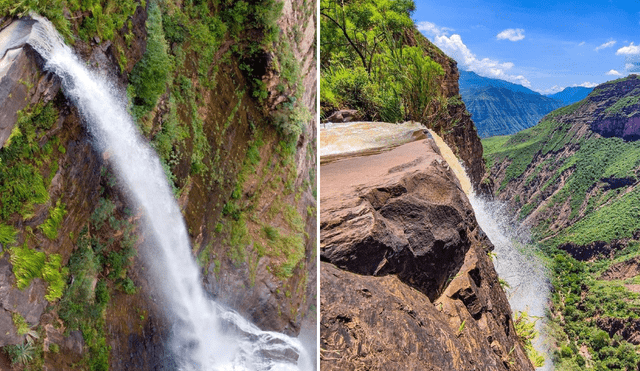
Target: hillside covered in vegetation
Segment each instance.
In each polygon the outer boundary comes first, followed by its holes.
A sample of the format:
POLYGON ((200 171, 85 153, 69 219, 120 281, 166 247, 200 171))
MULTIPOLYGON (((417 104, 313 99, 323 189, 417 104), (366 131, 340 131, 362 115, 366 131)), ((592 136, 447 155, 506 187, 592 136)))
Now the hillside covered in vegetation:
POLYGON ((464 163, 474 184, 479 184, 484 174, 484 167, 481 160, 482 147, 477 136, 476 129, 459 95, 457 62, 446 55, 419 32, 411 18, 416 5, 413 1, 383 1, 375 0, 342 2, 331 0, 322 0, 320 4, 320 20, 322 32, 320 42, 321 95, 320 102, 321 119, 327 118, 337 110, 352 109, 357 111, 356 117, 363 120, 390 122, 394 123, 411 120, 421 123, 439 133, 464 163))
MULTIPOLYGON (((0 35, 9 38, 31 11, 48 17, 85 64, 109 79, 127 102, 140 132, 156 151, 185 218, 193 251, 203 275, 203 285, 212 297, 242 314, 263 329, 297 335, 305 322, 315 323, 316 238, 315 117, 316 111, 315 2, 304 0, 215 1, 145 0, 0 1, 0 35)), ((93 139, 73 103, 64 96, 57 77, 43 70, 42 60, 26 44, 20 48, 21 57, 1 60, 0 161, 0 279, 3 283, 0 304, 0 368, 116 370, 172 367, 170 354, 163 346, 170 330, 145 271, 149 246, 139 234, 139 214, 130 204, 109 161, 110 152, 96 153, 91 144, 93 139)))
POLYGON ((638 282, 640 246, 640 213, 639 200, 640 144, 635 123, 639 116, 640 80, 636 74, 599 85, 583 100, 548 114, 535 126, 511 136, 494 137, 483 140, 486 162, 496 186, 496 197, 508 203, 520 220, 532 228, 534 241, 539 244, 548 259, 553 287, 551 315, 557 348, 555 355, 557 368, 563 370, 624 370, 637 369, 640 359, 638 355, 639 333, 636 326, 640 308, 638 282))

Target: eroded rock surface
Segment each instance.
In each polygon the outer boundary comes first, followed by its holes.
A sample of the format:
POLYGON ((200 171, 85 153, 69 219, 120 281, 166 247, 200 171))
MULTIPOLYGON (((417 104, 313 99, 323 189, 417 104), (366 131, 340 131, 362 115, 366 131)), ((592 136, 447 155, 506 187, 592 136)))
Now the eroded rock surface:
POLYGON ((635 277, 635 276, 640 275, 640 257, 634 257, 634 258, 621 262, 612 264, 605 272, 603 272, 600 278, 608 281, 615 280, 622 280, 635 277))
POLYGON ((29 39, 34 21, 29 19, 19 19, 21 20, 8 21, 0 25, 0 108, 0 149, 9 137, 18 118, 17 112, 23 109, 30 103, 40 101, 45 103, 51 100, 59 90, 60 84, 51 74, 41 72, 38 63, 42 61, 37 54, 27 43, 29 39), (30 93, 35 88, 35 92, 30 93))
POLYGON ((622 318, 612 318, 606 317, 604 318, 598 318, 596 323, 599 328, 607 332, 612 339, 615 334, 619 336, 623 339, 635 345, 640 345, 640 319, 622 318))
POLYGON ((432 139, 423 139, 371 156, 349 158, 321 166, 321 362, 322 370, 382 369, 392 370, 533 370, 513 329, 511 310, 487 252, 494 248, 476 223, 472 208, 457 179, 440 155, 432 139))

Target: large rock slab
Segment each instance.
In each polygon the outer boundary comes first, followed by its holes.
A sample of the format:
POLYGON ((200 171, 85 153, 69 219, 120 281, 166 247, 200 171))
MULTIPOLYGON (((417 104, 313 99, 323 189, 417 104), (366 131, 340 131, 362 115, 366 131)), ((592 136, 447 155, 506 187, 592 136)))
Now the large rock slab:
POLYGON ((358 274, 379 275, 396 274, 400 279, 434 299, 441 290, 446 280, 460 268, 470 244, 467 234, 475 228, 472 208, 447 164, 437 152, 434 142, 430 138, 404 145, 382 154, 353 158, 328 164, 321 167, 321 259, 358 274))

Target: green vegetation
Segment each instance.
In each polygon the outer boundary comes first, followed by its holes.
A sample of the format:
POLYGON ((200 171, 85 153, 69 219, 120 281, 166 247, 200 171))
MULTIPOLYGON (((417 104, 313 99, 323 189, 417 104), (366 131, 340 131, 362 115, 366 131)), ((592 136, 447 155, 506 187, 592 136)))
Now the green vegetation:
POLYGON ((66 213, 65 205, 58 200, 55 207, 50 207, 49 212, 50 216, 44 223, 39 226, 45 236, 51 240, 55 240, 58 236, 58 231, 62 224, 63 219, 66 213))
POLYGON ((12 135, 10 144, 0 149, 0 200, 0 220, 6 220, 15 213, 27 214, 34 204, 41 204, 47 202, 49 198, 44 178, 39 170, 40 167, 51 163, 52 147, 51 142, 45 139, 45 143, 42 147, 39 142, 43 140, 45 133, 58 120, 58 111, 50 103, 44 106, 39 104, 18 112, 18 121, 12 135))
MULTIPOLYGON (((609 182, 635 183, 637 179, 636 170, 640 164, 640 142, 623 140, 615 137, 609 138, 582 135, 571 129, 572 123, 557 122, 547 117, 536 126, 511 136, 494 137, 482 140, 486 164, 508 163, 499 190, 504 190, 511 181, 522 182, 522 178, 534 161, 542 161, 533 173, 526 178, 526 182, 530 183, 544 171, 554 175, 544 181, 541 190, 545 190, 551 186, 557 186, 564 174, 564 183, 560 189, 546 201, 545 209, 552 209, 568 202, 571 211, 569 215, 571 226, 553 237, 553 246, 568 242, 572 242, 583 245, 596 241, 606 242, 631 236, 640 226, 639 193, 634 190, 630 192, 622 192, 625 186, 607 186, 609 182), (563 150, 569 145, 574 146, 577 150, 568 156, 563 150)), ((543 202, 537 198, 523 201, 519 216, 525 218, 543 202)), ((551 231, 543 225, 533 227, 539 238, 547 237, 551 231)), ((558 116, 558 112, 554 111, 550 116, 558 116)))
POLYGON ((44 1, 38 0, 25 0, 17 2, 12 0, 0 0, 0 14, 21 17, 27 15, 31 10, 46 17, 55 25, 57 30, 68 40, 72 40, 73 36, 71 30, 71 25, 68 19, 64 15, 64 8, 67 2, 63 0, 44 1))
POLYGON ((21 365, 26 365, 30 363, 34 360, 36 349, 34 345, 30 342, 25 342, 27 343, 15 345, 11 345, 3 347, 4 352, 6 353, 11 361, 12 366, 20 364, 21 365))
POLYGON ((50 302, 54 302, 62 296, 62 292, 64 288, 68 271, 66 267, 61 267, 61 257, 57 254, 51 254, 47 256, 44 252, 39 252, 29 248, 26 244, 21 247, 13 247, 9 250, 13 267, 13 272, 16 277, 16 284, 20 290, 28 287, 32 279, 36 278, 40 278, 48 283, 47 291, 45 297, 50 302))
POLYGON ((153 1, 148 8, 147 30, 148 34, 146 51, 142 59, 135 66, 131 74, 130 79, 133 89, 133 115, 138 118, 145 115, 155 107, 159 97, 166 91, 166 85, 168 81, 171 67, 171 61, 167 51, 168 47, 164 37, 162 22, 162 15, 159 6, 153 1))
POLYGON ((0 244, 9 245, 15 243, 15 239, 17 232, 17 230, 12 226, 8 226, 1 223, 0 224, 0 244))
POLYGON ((86 344, 89 350, 89 354, 84 360, 92 370, 108 370, 110 346, 106 344, 105 313, 109 295, 104 282, 99 281, 93 289, 92 284, 102 269, 100 255, 96 254, 95 250, 101 250, 98 241, 91 241, 85 228, 78 238, 78 247, 69 260, 69 273, 75 278, 66 289, 60 303, 58 314, 70 330, 81 330, 86 344))
POLYGON ((28 324, 22 315, 16 312, 15 311, 12 315, 12 320, 17 331, 18 335, 26 335, 29 331, 29 326, 28 324))
POLYGON ((534 326, 539 318, 533 318, 526 312, 517 312, 513 321, 516 332, 524 345, 525 350, 534 367, 544 367, 545 359, 544 355, 536 350, 533 346, 533 341, 538 337, 538 333, 534 326))
POLYGON ((551 265, 552 273, 552 283, 556 289, 552 295, 553 304, 552 311, 556 339, 559 343, 558 348, 554 355, 554 362, 558 370, 576 370, 585 369, 585 365, 594 370, 627 370, 636 369, 640 364, 639 347, 631 344, 617 335, 612 338, 596 324, 598 318, 637 318, 640 307, 640 299, 638 294, 631 292, 619 281, 608 282, 595 279, 611 262, 603 261, 604 265, 578 262, 563 252, 556 251, 551 265), (581 347, 585 347, 592 358, 588 365, 583 353, 577 351, 581 347))
MULTIPOLYGON (((441 94, 439 85, 444 74, 443 68, 429 57, 422 47, 409 46, 406 37, 420 37, 411 19, 415 6, 413 1, 392 1, 370 0, 362 2, 343 2, 332 0, 322 0, 320 4, 321 10, 321 107, 323 116, 341 108, 356 109, 367 119, 395 122, 408 119, 423 122, 445 113, 448 102, 441 94)), ((460 104, 455 99, 450 104, 460 104)))
MULTIPOLYGON (((213 261, 215 274, 219 276, 225 255, 238 264, 248 264, 254 281, 259 259, 268 259, 268 269, 286 285, 298 267, 304 266, 305 246, 305 218, 287 203, 299 200, 310 183, 296 184, 298 174, 294 160, 299 137, 312 118, 303 100, 302 78, 298 58, 300 38, 293 39, 294 28, 286 35, 277 24, 284 3, 277 0, 239 1, 151 1, 148 8, 146 51, 127 77, 127 47, 138 48, 133 42, 133 15, 137 7, 147 7, 146 1, 112 0, 55 0, 48 3, 28 0, 14 4, 0 1, 0 10, 16 13, 31 10, 47 13, 58 12, 69 32, 65 33, 68 42, 84 42, 83 48, 90 51, 96 43, 111 40, 124 77, 129 79, 130 110, 160 156, 162 165, 177 197, 191 191, 212 194, 212 212, 210 233, 215 231, 215 241, 195 245, 200 263, 205 267, 213 261), (281 206, 268 222, 258 209, 272 193, 278 193, 281 206), (215 88, 222 68, 224 81, 238 86, 227 108, 225 91, 215 88), (262 76, 280 74, 275 96, 269 95, 262 76), (270 226, 274 229, 272 241, 262 236, 261 229, 270 226), (225 108, 219 108, 216 95, 221 92, 225 97, 225 108), (253 181, 258 183, 257 191, 249 192, 253 181), (229 142, 238 148, 230 151, 229 142)), ((64 156, 70 144, 53 135, 63 99, 59 95, 51 104, 30 106, 22 112, 8 144, 0 152, 0 241, 10 254, 18 286, 25 288, 37 277, 47 282, 46 299, 52 303, 47 310, 64 322, 65 331, 81 330, 88 351, 75 368, 101 370, 109 369, 110 348, 107 343, 106 317, 109 303, 114 295, 135 295, 138 291, 130 273, 136 252, 131 212, 123 209, 115 178, 103 167, 96 206, 90 215, 85 229, 78 234, 76 216, 66 214, 78 206, 65 197, 50 199, 47 189, 56 173, 67 174, 70 164, 64 156), (67 245, 70 240, 77 245, 66 266, 62 257, 49 251, 54 244, 44 238, 67 245), (33 226, 18 230, 26 222, 33 226)), ((43 360, 42 341, 4 348, 9 357, 29 369, 39 369, 43 360)), ((306 1, 305 14, 313 12, 313 3, 306 1)), ((296 280, 297 289, 304 290, 304 280, 296 280)), ((68 141, 70 133, 65 131, 58 135, 68 141)), ((293 301, 292 287, 286 296, 293 301)))
MULTIPOLYGON (((605 138, 591 133, 583 116, 572 116, 590 102, 588 98, 582 101, 550 113, 536 126, 511 136, 487 138, 483 142, 486 163, 493 167, 495 173, 500 168, 500 192, 514 185, 529 187, 536 184, 540 191, 527 198, 527 193, 519 194, 516 201, 520 218, 524 218, 535 209, 539 211, 533 229, 542 251, 546 254, 553 286, 550 316, 552 323, 552 334, 557 344, 553 361, 557 370, 636 370, 640 365, 640 347, 631 344, 628 331, 606 325, 606 321, 626 321, 640 317, 640 294, 630 290, 630 284, 639 284, 640 280, 634 277, 624 280, 605 280, 602 275, 611 265, 640 257, 640 244, 636 240, 640 224, 640 193, 637 189, 638 173, 640 166, 640 142, 623 140, 615 137, 605 138), (574 249, 594 243, 608 244, 618 240, 622 248, 584 262, 578 261, 557 247, 572 243, 574 249), (549 227, 553 225, 566 225, 559 230, 549 227)), ((604 110, 607 115, 632 114, 628 108, 638 103, 637 92, 618 99, 612 99, 604 110)), ((592 92, 592 97, 607 91, 606 86, 592 92)))

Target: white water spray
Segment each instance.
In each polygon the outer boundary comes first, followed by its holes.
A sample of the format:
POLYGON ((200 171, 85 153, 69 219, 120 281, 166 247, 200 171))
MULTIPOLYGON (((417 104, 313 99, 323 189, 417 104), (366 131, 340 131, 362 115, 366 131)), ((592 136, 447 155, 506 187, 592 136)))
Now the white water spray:
POLYGON ((541 371, 552 370, 553 366, 551 355, 547 341, 545 321, 549 298, 550 286, 544 264, 532 249, 529 230, 523 226, 514 224, 513 220, 503 203, 484 199, 475 193, 467 174, 464 168, 448 146, 437 134, 430 130, 431 134, 436 142, 444 158, 458 178, 464 191, 467 195, 474 211, 477 222, 494 246, 495 259, 494 264, 499 277, 508 283, 506 290, 511 309, 517 312, 527 312, 530 317, 536 318, 536 329, 539 335, 534 344, 535 349, 546 354, 544 366, 537 369, 541 371))
POLYGON ((164 297, 168 316, 173 324, 171 346, 179 370, 188 370, 309 370, 313 367, 298 339, 275 332, 262 331, 235 312, 224 308, 209 298, 202 287, 198 267, 192 256, 187 231, 179 208, 175 200, 158 157, 139 134, 126 108, 126 101, 115 87, 87 68, 64 43, 49 21, 36 15, 31 16, 37 21, 28 43, 46 60, 45 68, 60 77, 66 95, 76 106, 94 139, 98 151, 105 154, 121 179, 131 200, 142 211, 147 242, 153 247, 154 280, 164 297), (291 353, 299 355, 298 366, 291 361, 291 353))

